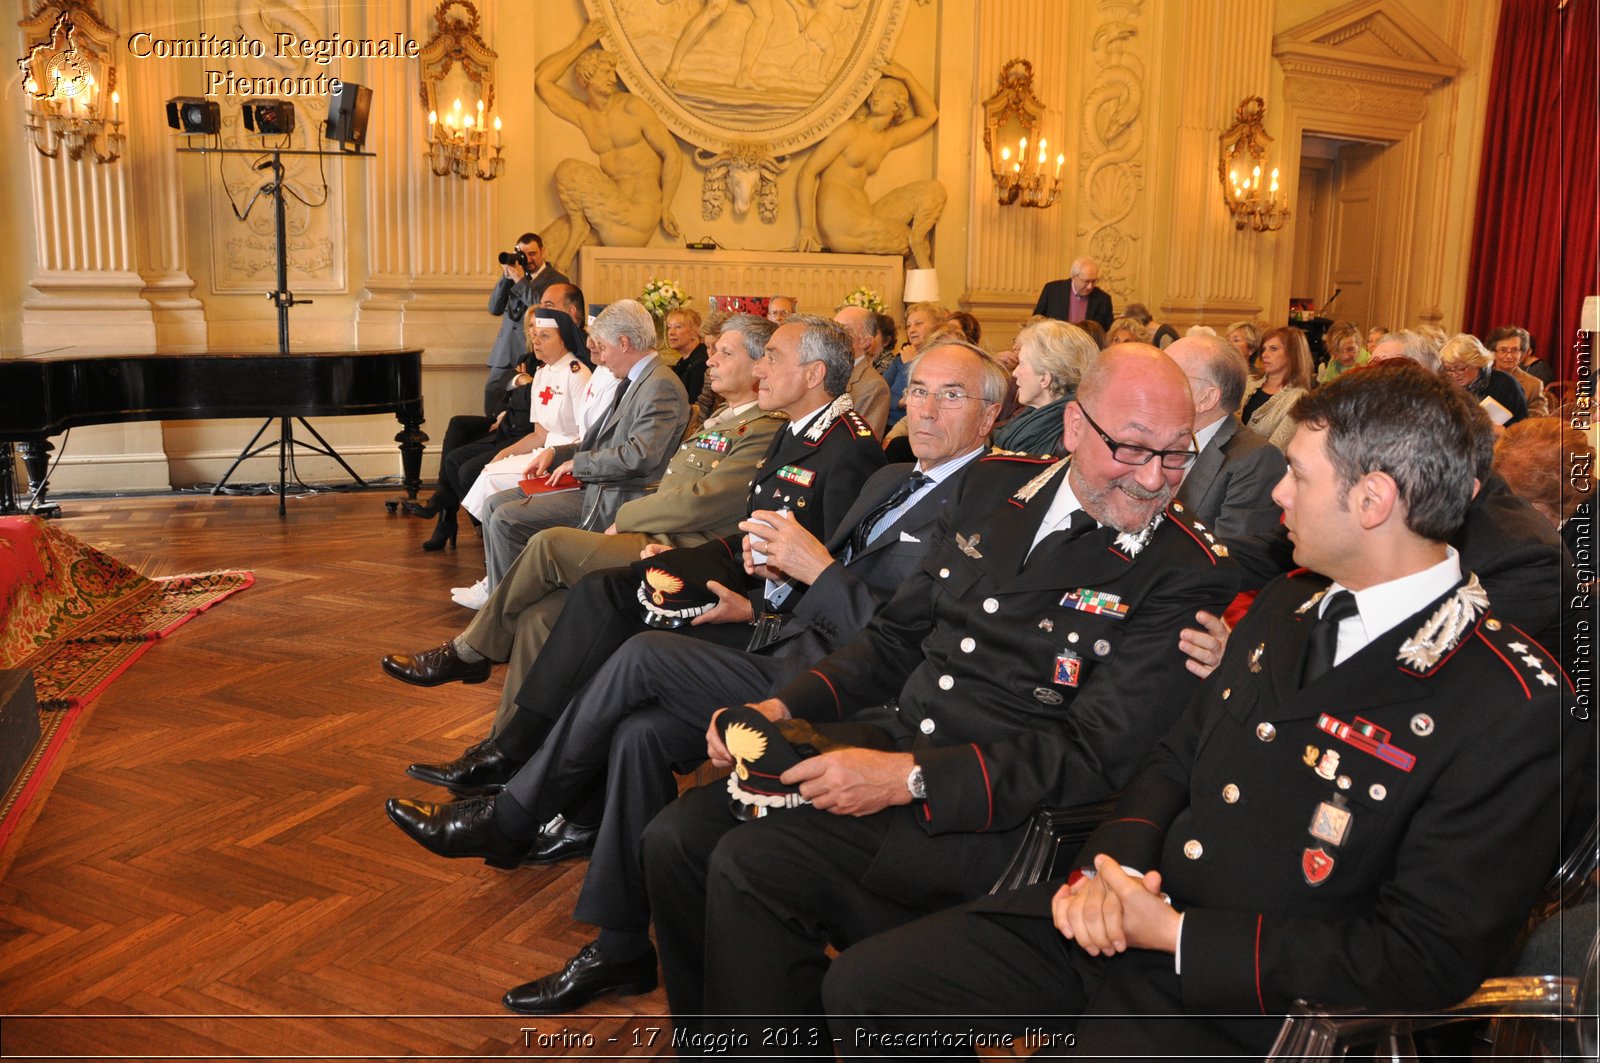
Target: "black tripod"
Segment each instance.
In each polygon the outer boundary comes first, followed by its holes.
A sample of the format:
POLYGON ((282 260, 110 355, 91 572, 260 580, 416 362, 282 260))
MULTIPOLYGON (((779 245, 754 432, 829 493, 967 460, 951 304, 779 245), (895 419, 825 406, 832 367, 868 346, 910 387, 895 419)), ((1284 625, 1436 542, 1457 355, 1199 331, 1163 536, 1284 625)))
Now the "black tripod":
MULTIPOLYGON (((276 289, 267 294, 277 309, 279 354, 289 355, 289 308, 298 304, 311 304, 313 300, 296 298, 288 288, 286 247, 287 243, 283 156, 343 157, 353 155, 370 157, 372 153, 362 152, 267 149, 270 158, 257 164, 255 170, 271 170, 271 180, 260 188, 242 212, 234 211, 241 222, 247 219, 256 201, 263 195, 271 196, 274 206, 274 224, 276 267, 276 289)), ((366 483, 325 439, 304 418, 283 416, 268 418, 212 490, 213 495, 220 494, 236 469, 246 460, 277 446, 279 461, 278 499, 280 516, 286 515, 286 490, 289 471, 293 466, 295 449, 299 447, 334 459, 360 487, 367 487, 366 483), (314 444, 296 438, 290 421, 298 421, 318 442, 314 444), (276 419, 279 425, 277 438, 257 446, 257 442, 276 419)), ((260 155, 263 151, 229 148, 184 149, 201 153, 260 155)))

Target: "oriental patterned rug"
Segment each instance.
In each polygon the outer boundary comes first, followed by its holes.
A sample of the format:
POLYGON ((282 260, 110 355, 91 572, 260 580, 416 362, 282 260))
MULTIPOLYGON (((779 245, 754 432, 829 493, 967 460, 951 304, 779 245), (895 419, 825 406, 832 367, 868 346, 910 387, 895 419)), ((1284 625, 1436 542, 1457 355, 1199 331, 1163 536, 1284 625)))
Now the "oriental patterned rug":
POLYGON ((86 704, 150 647, 154 640, 170 634, 190 619, 253 582, 252 573, 231 571, 149 578, 44 521, 30 517, 0 518, 0 668, 32 668, 41 709, 63 709, 86 704))
POLYGON ((254 582, 250 572, 230 571, 149 578, 37 517, 0 517, 0 669, 31 669, 41 714, 40 741, 0 803, 0 846, 4 843, 45 770, 60 750, 81 709, 154 644, 200 613, 254 582))

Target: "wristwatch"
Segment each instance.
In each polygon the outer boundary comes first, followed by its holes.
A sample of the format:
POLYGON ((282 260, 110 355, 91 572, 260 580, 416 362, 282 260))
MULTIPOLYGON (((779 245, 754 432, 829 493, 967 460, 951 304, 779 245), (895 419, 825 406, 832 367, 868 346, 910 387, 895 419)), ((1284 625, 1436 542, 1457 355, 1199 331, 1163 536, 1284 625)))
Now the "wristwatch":
POLYGON ((906 782, 907 788, 913 800, 919 801, 926 800, 927 793, 923 770, 920 765, 914 765, 907 776, 906 782))

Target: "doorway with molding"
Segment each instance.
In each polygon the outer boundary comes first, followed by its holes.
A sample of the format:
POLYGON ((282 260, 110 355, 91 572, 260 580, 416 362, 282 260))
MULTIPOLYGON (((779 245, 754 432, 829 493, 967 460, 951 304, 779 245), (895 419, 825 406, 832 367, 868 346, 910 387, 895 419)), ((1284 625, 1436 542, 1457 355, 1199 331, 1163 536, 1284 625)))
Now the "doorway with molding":
POLYGON ((1404 322, 1390 320, 1400 304, 1393 283, 1397 255, 1392 228, 1385 223, 1386 213, 1398 209, 1394 169, 1385 159, 1392 142, 1304 133, 1301 138, 1292 269, 1292 298, 1315 307, 1317 316, 1356 323, 1364 334, 1376 324, 1391 329, 1404 327, 1404 322))

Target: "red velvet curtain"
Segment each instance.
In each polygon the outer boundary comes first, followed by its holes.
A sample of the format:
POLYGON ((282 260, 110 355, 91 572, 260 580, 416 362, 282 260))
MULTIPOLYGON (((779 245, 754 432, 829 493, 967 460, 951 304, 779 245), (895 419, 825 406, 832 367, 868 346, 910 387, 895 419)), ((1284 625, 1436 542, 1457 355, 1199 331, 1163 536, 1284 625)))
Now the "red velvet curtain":
POLYGON ((1520 324, 1532 333, 1538 354, 1549 361, 1561 379, 1574 379, 1575 343, 1584 296, 1600 293, 1600 205, 1596 180, 1600 167, 1596 133, 1600 104, 1597 100, 1598 0, 1520 0, 1503 0, 1490 87, 1464 327, 1480 337, 1499 325, 1520 324))

